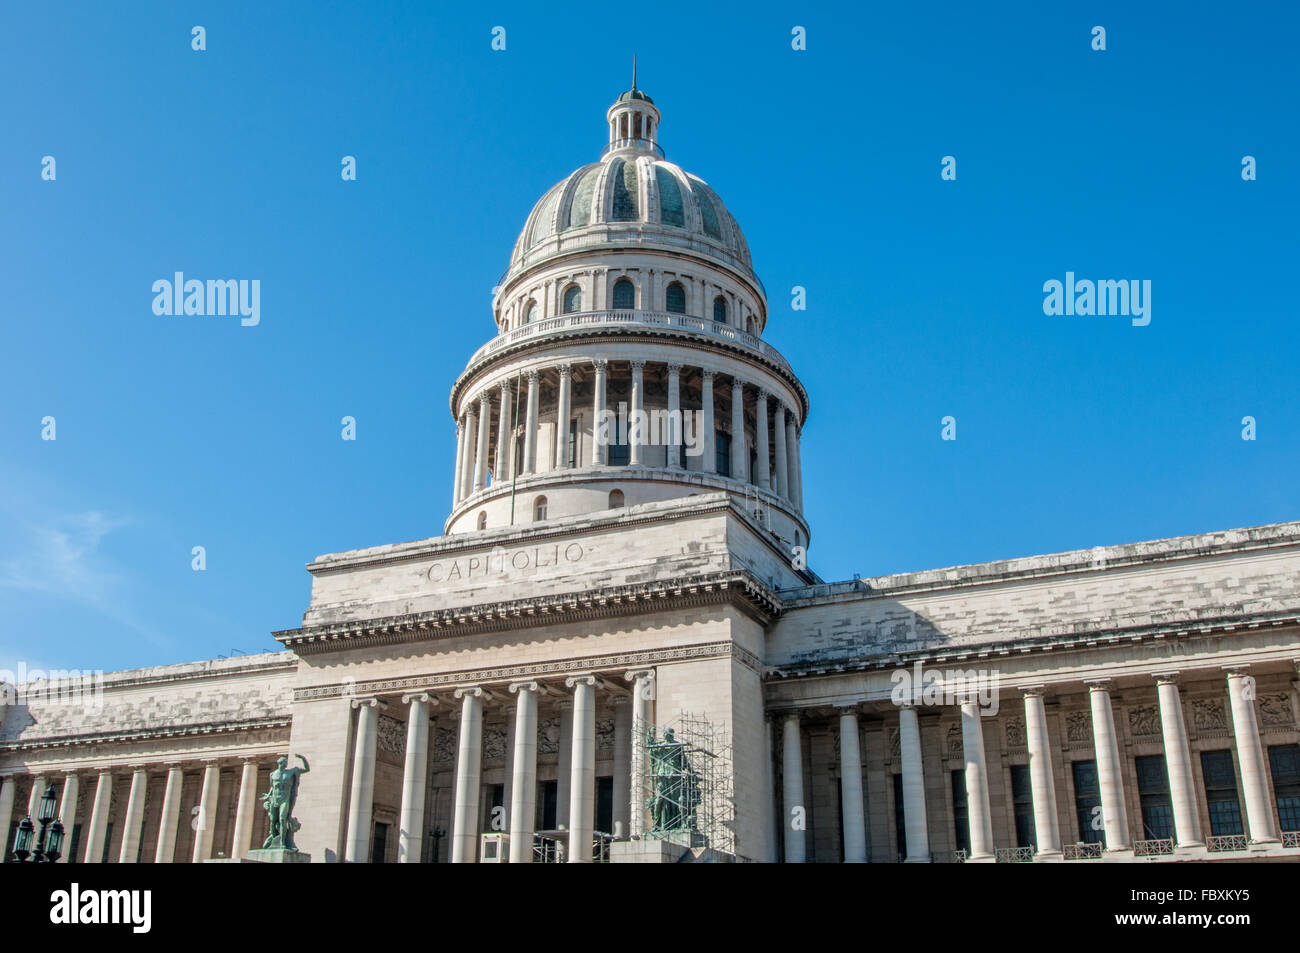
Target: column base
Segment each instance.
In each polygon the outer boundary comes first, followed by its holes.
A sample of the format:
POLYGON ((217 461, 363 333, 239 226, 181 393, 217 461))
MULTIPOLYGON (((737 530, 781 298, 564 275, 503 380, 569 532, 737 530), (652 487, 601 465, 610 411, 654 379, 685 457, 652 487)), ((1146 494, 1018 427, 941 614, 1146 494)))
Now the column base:
POLYGON ((909 856, 909 857, 905 859, 904 863, 908 864, 915 863, 930 863, 932 862, 930 854, 928 853, 922 856, 914 858, 909 856))

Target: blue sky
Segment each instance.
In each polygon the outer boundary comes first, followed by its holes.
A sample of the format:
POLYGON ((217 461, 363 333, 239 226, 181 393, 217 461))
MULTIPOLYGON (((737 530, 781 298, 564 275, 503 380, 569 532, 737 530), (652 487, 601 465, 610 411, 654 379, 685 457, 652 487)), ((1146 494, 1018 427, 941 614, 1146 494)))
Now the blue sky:
POLYGON ((0 357, 0 664, 114 669, 273 648, 270 630, 296 625, 310 594, 304 564, 317 554, 438 534, 448 510, 455 441, 446 395, 468 356, 491 335, 490 296, 530 207, 548 186, 600 153, 606 106, 628 85, 631 54, 663 115, 661 139, 669 157, 714 185, 744 229, 771 301, 767 338, 793 362, 813 400, 802 444, 812 567, 828 579, 906 571, 1300 518, 1300 392, 1296 374, 1297 16, 1292 5, 1124 4, 890 5, 877 9, 799 5, 473 4, 6 4, 0 18, 0 81, 7 110, 0 142, 0 282, 5 327, 0 357), (174 273, 261 280, 261 325, 244 329, 235 318, 155 317, 151 284, 174 273), (1043 283, 1065 275, 1152 281, 1152 321, 1043 315, 1043 283), (357 156, 358 181, 340 180, 341 156, 357 156), (957 158, 957 181, 940 181, 942 156, 957 158), (1258 181, 1241 180, 1242 156, 1257 157, 1258 181), (342 416, 357 418, 358 440, 339 439, 342 416), (807 288, 808 310, 790 310, 792 286, 807 288), (957 441, 939 439, 944 415, 957 418, 957 441), (190 50, 193 25, 206 27, 207 51, 190 50), (1093 25, 1107 28, 1106 52, 1090 49, 1093 25), (190 570, 194 545, 206 547, 207 571, 190 570), (791 50, 793 26, 807 28, 807 51, 791 50), (1244 415, 1257 418, 1257 440, 1240 439, 1244 415), (56 417, 57 441, 40 439, 44 416, 56 417), (57 180, 41 180, 44 155, 56 157, 57 180), (506 27, 506 51, 490 50, 495 25, 506 27))

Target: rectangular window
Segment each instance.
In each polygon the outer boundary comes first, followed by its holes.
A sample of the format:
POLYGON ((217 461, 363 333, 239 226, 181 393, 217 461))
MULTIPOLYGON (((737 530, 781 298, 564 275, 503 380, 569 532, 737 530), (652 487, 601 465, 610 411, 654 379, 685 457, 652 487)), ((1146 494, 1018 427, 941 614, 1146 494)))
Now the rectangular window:
POLYGON ((901 774, 893 774, 894 810, 897 847, 897 862, 902 863, 906 858, 906 827, 904 809, 903 783, 901 774))
POLYGON ((1144 839, 1167 839, 1173 837, 1173 813, 1164 755, 1135 757, 1135 762, 1142 815, 1144 839))
POLYGON ((1244 833, 1231 750, 1201 751, 1201 762, 1212 836, 1224 836, 1244 833))
POLYGON ((385 863, 389 830, 389 824, 375 821, 373 835, 371 863, 385 863))
POLYGON ((1026 847, 1036 847, 1036 833, 1030 770, 1028 765, 1011 765, 1010 772, 1015 829, 1017 846, 1026 847))
POLYGON ((951 774, 951 778, 956 849, 970 851, 969 817, 967 795, 965 784, 965 770, 953 770, 951 774))
POLYGON ((569 423, 566 454, 569 467, 575 467, 577 463, 578 431, 578 421, 572 418, 569 423))
POLYGON ((109 821, 106 825, 101 859, 101 863, 109 864, 110 850, 114 826, 113 822, 109 821))
POLYGON ((721 476, 731 476, 731 434, 721 431, 716 431, 715 436, 716 460, 716 472, 721 476))
POLYGON ((1268 751, 1281 831, 1300 831, 1300 744, 1270 746, 1268 751))
POLYGON ((1099 785, 1095 761, 1074 761, 1071 766, 1075 795, 1076 816, 1080 840, 1085 843, 1105 843, 1104 828, 1101 817, 1099 785))
POLYGON ((556 829, 557 819, 557 799, 558 785, 555 780, 539 782, 538 788, 536 824, 538 830, 552 831, 556 829))
POLYGON ((604 776, 596 778, 595 825, 596 831, 608 834, 613 834, 613 776, 604 776))

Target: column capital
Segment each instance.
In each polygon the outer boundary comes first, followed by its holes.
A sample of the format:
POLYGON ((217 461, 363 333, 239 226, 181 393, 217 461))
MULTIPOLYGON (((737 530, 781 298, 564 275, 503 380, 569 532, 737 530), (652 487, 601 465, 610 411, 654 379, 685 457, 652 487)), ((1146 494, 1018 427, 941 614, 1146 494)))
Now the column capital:
POLYGON ((482 699, 486 694, 483 688, 479 686, 464 686, 454 690, 454 696, 457 700, 461 700, 467 696, 482 699))
POLYGON ((743 389, 747 382, 738 376, 732 374, 732 386, 733 390, 739 389, 743 389))
POLYGON ((852 702, 836 704, 832 705, 838 716, 842 717, 846 715, 850 715, 857 716, 861 714, 861 702, 852 702))
POLYGON ((683 364, 679 362, 673 362, 669 361, 666 365, 669 374, 674 375, 679 374, 682 369, 683 364))
POLYGON ((375 696, 367 697, 351 698, 351 707, 355 709, 363 706, 377 708, 381 711, 388 709, 387 703, 375 696))
POLYGON ((608 366, 608 360, 605 358, 596 358, 592 360, 593 366, 598 373, 606 373, 608 366))
POLYGON ((1234 664, 1220 666, 1221 671, 1223 671, 1227 678, 1242 677, 1248 676, 1250 667, 1249 663, 1238 663, 1234 664))
POLYGON ((782 720, 787 723, 793 722, 798 723, 801 719, 801 715, 797 709, 792 709, 783 713, 782 720))
POLYGON ((524 371, 524 376, 530 386, 537 384, 540 378, 540 371, 535 368, 524 371))
POLYGON ((1019 690, 1024 697, 1044 697, 1046 693, 1046 689, 1043 684, 1034 685, 1020 686, 1019 690))
POLYGON ((1175 671, 1154 672, 1150 675, 1156 680, 1157 684, 1171 684, 1178 685, 1181 675, 1180 671, 1174 670, 1175 671))
POLYGON ((556 365, 556 370, 561 379, 570 379, 572 374, 572 365, 569 363, 565 363, 556 365))
POLYGON ((769 395, 768 390, 762 386, 757 386, 756 391, 756 396, 757 400, 765 402, 769 395))
POLYGON ((533 692, 539 695, 550 694, 549 690, 536 680, 524 680, 509 683, 508 687, 508 691, 512 694, 527 692, 533 692))
MULTIPOLYGON (((711 382, 715 374, 714 369, 707 367, 701 367, 700 372, 703 379, 711 382)), ((1297 660, 1297 664, 1300 664, 1300 660, 1297 660)))
POLYGON ((440 700, 435 696, 429 692, 425 691, 402 694, 401 699, 402 704, 409 704, 415 701, 424 702, 435 706, 440 704, 440 700))
POLYGON ((629 361, 630 366, 634 372, 641 371, 643 370, 647 362, 643 359, 634 359, 629 361))
MULTIPOLYGON (((245 764, 252 764, 256 765, 261 763, 262 756, 254 755, 240 757, 241 762, 245 764)), ((286 755, 278 755, 275 757, 288 757, 287 753, 286 755)))
POLYGON ((1110 677, 1100 677, 1093 679, 1085 679, 1083 683, 1089 687, 1090 692, 1104 692, 1109 694, 1113 681, 1110 677))
POLYGON ((514 383, 514 379, 506 377, 498 385, 503 395, 508 395, 513 393, 514 383))
POLYGON ((573 675, 566 677, 565 682, 566 687, 573 689, 580 685, 585 685, 591 687, 595 687, 599 680, 595 674, 583 673, 573 675))

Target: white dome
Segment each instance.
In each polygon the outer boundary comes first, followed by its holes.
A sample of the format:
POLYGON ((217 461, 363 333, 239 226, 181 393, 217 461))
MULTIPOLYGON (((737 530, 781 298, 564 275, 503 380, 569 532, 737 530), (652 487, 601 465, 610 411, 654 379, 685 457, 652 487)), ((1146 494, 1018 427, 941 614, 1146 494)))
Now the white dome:
MULTIPOLYGON (((740 228, 716 193, 702 180, 665 159, 653 137, 618 138, 613 131, 602 160, 579 168, 546 192, 532 210, 514 248, 506 278, 555 255, 599 245, 642 249, 654 247, 704 254, 749 278, 755 278, 749 250, 740 228)), ((632 90, 610 109, 612 131, 630 106, 649 112, 647 125, 657 133, 657 111, 651 101, 637 90, 632 90)))

